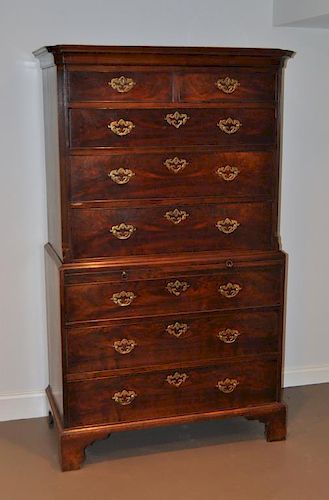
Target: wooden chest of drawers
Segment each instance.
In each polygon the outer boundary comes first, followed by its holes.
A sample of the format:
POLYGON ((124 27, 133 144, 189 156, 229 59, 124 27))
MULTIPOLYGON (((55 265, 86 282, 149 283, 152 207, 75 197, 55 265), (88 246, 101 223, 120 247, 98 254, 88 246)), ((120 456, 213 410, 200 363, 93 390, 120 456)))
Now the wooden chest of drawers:
POLYGON ((56 46, 37 50, 43 71, 46 149, 49 242, 46 246, 46 265, 50 383, 47 393, 59 435, 62 470, 79 469, 87 444, 116 431, 229 416, 243 416, 265 422, 268 441, 286 438, 285 404, 281 402, 281 380, 285 260, 277 235, 280 146, 281 76, 284 61, 292 52, 273 49, 168 48, 56 46))

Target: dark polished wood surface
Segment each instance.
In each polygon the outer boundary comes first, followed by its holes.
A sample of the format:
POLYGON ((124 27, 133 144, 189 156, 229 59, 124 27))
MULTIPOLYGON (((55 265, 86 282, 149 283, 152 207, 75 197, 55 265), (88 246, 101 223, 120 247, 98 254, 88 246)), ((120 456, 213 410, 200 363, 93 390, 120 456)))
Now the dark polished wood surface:
POLYGON ((175 369, 151 372, 144 374, 137 374, 99 379, 90 381, 72 382, 68 383, 68 390, 69 424, 73 426, 131 421, 157 417, 164 417, 244 407, 251 405, 268 403, 275 400, 276 394, 275 386, 277 362, 275 358, 267 361, 260 361, 256 358, 252 362, 229 362, 207 367, 192 369, 180 365, 175 369), (136 397, 131 403, 123 405, 114 401, 112 396, 125 390, 134 391, 136 397), (235 390, 227 394, 220 391, 216 385, 227 378, 239 382, 235 390), (169 383, 167 377, 177 373, 187 379, 178 386, 169 383))
POLYGON ((131 71, 131 68, 120 68, 115 71, 110 72, 106 71, 94 71, 90 72, 82 71, 75 71, 69 72, 69 86, 70 92, 69 96, 71 101, 120 101, 124 102, 135 101, 140 101, 161 102, 170 101, 172 96, 172 78, 170 73, 161 71, 131 71), (117 92, 111 85, 112 80, 118 78, 118 74, 124 74, 126 78, 132 79, 134 83, 134 87, 128 92, 117 92))
POLYGON ((281 403, 281 378, 285 272, 285 255, 280 251, 277 225, 280 160, 281 76, 284 60, 293 53, 274 49, 231 49, 227 48, 56 46, 36 51, 43 70, 45 101, 46 140, 50 225, 49 242, 47 246, 48 294, 50 385, 47 392, 59 435, 60 457, 63 471, 80 468, 86 445, 115 431, 228 416, 256 418, 265 423, 267 440, 285 439, 286 422, 285 404, 281 403))
POLYGON ((185 144, 197 146, 201 144, 225 146, 235 146, 248 144, 263 145, 271 145, 275 142, 274 109, 262 108, 194 108, 186 107, 179 109, 179 113, 188 117, 186 124, 178 128, 166 122, 166 116, 176 113, 175 108, 121 109, 91 109, 75 108, 70 110, 70 143, 72 148, 148 146, 156 147, 161 146, 178 146, 185 144), (132 123, 134 127, 128 135, 118 136, 109 129, 109 124, 122 120, 132 123), (217 125, 222 120, 226 120, 230 118, 238 121, 243 125, 236 133, 228 134, 222 131, 217 125))
POLYGON ((179 314, 157 318, 146 318, 142 320, 128 320, 112 321, 106 326, 87 326, 66 328, 67 356, 67 372, 73 374, 106 370, 129 369, 148 365, 217 359, 266 353, 277 353, 279 346, 279 327, 280 317, 278 308, 260 310, 247 310, 230 312, 179 314))
POLYGON ((148 101, 152 102, 179 101, 185 102, 202 101, 214 102, 255 101, 270 101, 275 99, 275 83, 276 76, 275 72, 257 72, 251 68, 238 69, 227 67, 218 68, 211 70, 207 68, 184 71, 180 68, 169 68, 165 71, 160 67, 153 66, 151 71, 138 68, 134 70, 130 67, 118 67, 109 72, 105 69, 96 71, 94 69, 81 71, 72 69, 68 74, 69 80, 69 98, 71 102, 78 101, 131 102, 148 101), (116 84, 113 80, 118 78, 118 74, 123 75, 131 80, 133 86, 129 92, 118 92, 111 86, 116 84), (228 77, 239 82, 236 92, 228 93, 218 88, 218 82, 228 77))
POLYGON ((187 313, 193 311, 229 310, 247 307, 268 306, 281 304, 282 267, 272 267, 268 269, 247 269, 217 273, 213 271, 208 273, 187 275, 182 274, 170 275, 164 279, 154 279, 150 276, 146 279, 133 280, 133 276, 128 280, 100 283, 87 283, 67 285, 65 291, 65 317, 67 323, 110 319, 111 318, 139 317, 152 316, 160 314, 187 313), (130 305, 123 307, 114 303, 113 296, 124 291, 133 293, 135 297, 130 305), (235 296, 228 298, 220 292, 220 286, 226 287, 230 283, 241 290, 235 296), (168 290, 169 285, 177 281, 185 284, 188 288, 177 296, 168 290))
POLYGON ((162 206, 134 207, 132 203, 124 208, 116 209, 104 209, 100 208, 88 209, 79 207, 71 211, 71 220, 73 247, 72 251, 75 258, 80 259, 94 257, 104 257, 110 254, 114 256, 143 255, 163 253, 164 249, 169 253, 189 252, 213 250, 265 250, 271 248, 272 224, 271 226, 272 208, 272 203, 242 203, 210 204, 202 203, 202 199, 197 201, 193 205, 184 203, 184 199, 179 203, 162 206), (126 239, 119 239, 113 231, 122 223, 131 226, 131 235, 126 239), (222 230, 216 226, 220 220, 222 224, 222 230), (187 217, 178 223, 180 217, 187 217), (233 229, 231 233, 222 232, 233 229), (175 218, 175 211, 179 215, 175 218), (238 224, 235 230, 234 223, 238 224))
POLYGON ((184 198, 200 198, 208 196, 229 197, 271 197, 275 178, 273 153, 268 151, 260 152, 256 151, 236 152, 219 152, 215 150, 204 153, 189 151, 167 150, 161 153, 133 153, 119 154, 71 156, 69 161, 71 186, 71 198, 72 202, 103 200, 166 199, 178 196, 184 198), (129 178, 129 172, 119 177, 115 177, 116 171, 121 169, 132 171, 129 178), (118 179, 125 184, 117 184, 118 179))

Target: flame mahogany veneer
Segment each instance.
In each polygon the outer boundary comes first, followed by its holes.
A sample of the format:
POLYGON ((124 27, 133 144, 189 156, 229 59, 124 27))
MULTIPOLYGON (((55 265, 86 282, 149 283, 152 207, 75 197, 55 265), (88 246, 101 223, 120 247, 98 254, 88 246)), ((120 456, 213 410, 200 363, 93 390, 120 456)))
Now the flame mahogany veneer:
POLYGON ((34 53, 39 58, 43 73, 49 243, 45 247, 48 319, 50 424, 55 420, 59 438, 59 452, 62 470, 79 469, 87 446, 95 440, 104 438, 113 432, 216 418, 240 416, 265 422, 267 441, 282 440, 286 435, 286 406, 281 400, 281 382, 285 273, 285 254, 281 251, 278 233, 282 69, 291 52, 273 49, 63 46, 45 47, 34 53))

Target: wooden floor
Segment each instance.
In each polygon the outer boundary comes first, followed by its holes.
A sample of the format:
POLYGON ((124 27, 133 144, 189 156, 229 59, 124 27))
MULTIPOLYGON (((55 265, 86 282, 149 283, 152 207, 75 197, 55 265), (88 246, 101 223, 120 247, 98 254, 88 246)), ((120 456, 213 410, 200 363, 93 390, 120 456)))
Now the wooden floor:
POLYGON ((0 500, 199 500, 329 500, 329 384, 323 384, 289 389, 285 391, 285 400, 289 406, 288 438, 287 442, 267 443, 263 438, 263 425, 257 422, 240 419, 225 420, 118 434, 88 447, 86 463, 80 471, 62 473, 59 469, 54 431, 49 429, 45 418, 0 423, 0 500))

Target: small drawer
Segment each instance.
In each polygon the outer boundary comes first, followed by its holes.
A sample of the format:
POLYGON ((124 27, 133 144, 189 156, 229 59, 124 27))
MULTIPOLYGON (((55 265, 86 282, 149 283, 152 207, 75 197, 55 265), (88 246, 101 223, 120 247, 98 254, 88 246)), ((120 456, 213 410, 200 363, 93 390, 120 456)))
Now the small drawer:
POLYGON ((172 95, 172 75, 168 72, 162 72, 132 71, 123 67, 115 71, 71 71, 68 73, 69 83, 69 93, 71 101, 76 101, 131 102, 143 102, 147 101, 160 102, 171 101, 172 95))
POLYGON ((101 327, 78 328, 74 327, 66 329, 67 347, 67 367, 68 373, 78 373, 126 368, 128 369, 145 366, 212 359, 268 353, 274 353, 278 351, 280 310, 256 311, 237 311, 233 313, 192 314, 171 316, 164 318, 145 318, 138 320, 114 321, 109 326, 101 327))
POLYGON ((189 414, 225 410, 273 402, 276 398, 277 359, 263 360, 251 359, 245 362, 228 362, 208 367, 190 368, 180 364, 176 369, 139 373, 123 376, 71 382, 67 384, 67 399, 69 411, 68 426, 76 426, 135 421, 189 414))
POLYGON ((197 204, 153 205, 141 207, 130 207, 114 209, 97 208, 89 209, 79 207, 71 209, 71 238, 74 258, 79 259, 112 256, 144 255, 217 250, 266 250, 271 248, 272 242, 272 202, 253 202, 248 203, 197 204))
POLYGON ((86 156, 70 156, 71 201, 78 202, 98 200, 143 199, 149 198, 196 197, 212 196, 227 197, 258 196, 272 196, 274 168, 273 154, 269 152, 219 152, 211 151, 207 153, 178 151, 172 152, 156 153, 117 154, 86 156))
POLYGON ((275 98, 276 74, 272 72, 258 72, 254 70, 241 70, 234 68, 226 67, 228 68, 217 68, 213 70, 208 69, 199 71, 185 71, 177 74, 176 79, 178 90, 179 100, 187 102, 192 101, 228 101, 273 101, 275 98))
POLYGON ((234 145, 272 145, 275 141, 275 108, 219 108, 147 109, 91 109, 75 108, 70 110, 70 143, 72 148, 115 147, 149 147, 195 145, 223 146, 234 145))
POLYGON ((231 310, 243 308, 273 306, 281 304, 283 270, 281 266, 277 266, 254 267, 239 269, 234 267, 226 271, 197 273, 190 275, 171 274, 167 277, 162 279, 152 279, 151 270, 148 274, 148 279, 128 279, 120 281, 98 282, 93 282, 93 273, 90 273, 90 283, 84 282, 65 285, 65 298, 66 324, 82 322, 163 315, 182 313, 214 311, 219 310, 231 310))

